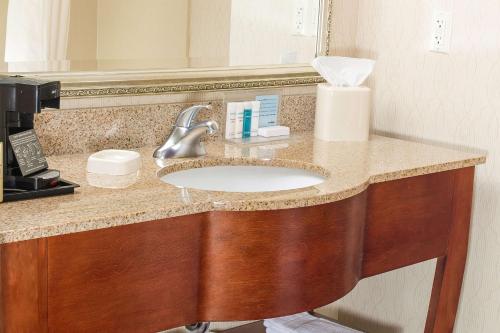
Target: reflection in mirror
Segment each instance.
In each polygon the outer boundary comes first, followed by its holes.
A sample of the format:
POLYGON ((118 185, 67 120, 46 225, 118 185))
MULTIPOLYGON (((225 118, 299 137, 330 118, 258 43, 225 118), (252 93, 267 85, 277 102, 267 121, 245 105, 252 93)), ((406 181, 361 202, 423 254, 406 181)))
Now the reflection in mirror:
POLYGON ((9 72, 85 71, 197 68, 241 66, 259 66, 309 63, 316 55, 322 0, 69 0, 0 0, 0 57, 0 71, 9 72))

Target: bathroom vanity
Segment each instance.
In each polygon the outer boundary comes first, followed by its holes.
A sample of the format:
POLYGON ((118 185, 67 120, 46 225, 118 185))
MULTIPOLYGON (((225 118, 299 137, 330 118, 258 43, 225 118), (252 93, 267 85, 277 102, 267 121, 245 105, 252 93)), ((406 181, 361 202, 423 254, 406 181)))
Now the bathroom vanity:
POLYGON ((159 168, 152 158, 153 147, 140 149, 144 165, 136 183, 124 189, 115 190, 90 187, 86 181, 85 165, 88 155, 53 156, 48 161, 66 177, 82 185, 75 195, 5 204, 0 205, 0 332, 154 332, 202 321, 229 321, 262 319, 308 311, 333 302, 348 294, 361 279, 436 258, 437 265, 425 332, 439 333, 452 331, 460 293, 467 252, 475 166, 484 163, 486 157, 417 143, 375 136, 367 143, 330 143, 314 140, 311 132, 292 136, 288 141, 258 146, 240 146, 217 141, 207 145, 208 156, 198 159, 177 160, 159 168), (179 188, 162 182, 159 178, 171 172, 209 165, 251 165, 292 167, 316 172, 327 179, 321 184, 295 190, 255 193, 227 193, 179 188))

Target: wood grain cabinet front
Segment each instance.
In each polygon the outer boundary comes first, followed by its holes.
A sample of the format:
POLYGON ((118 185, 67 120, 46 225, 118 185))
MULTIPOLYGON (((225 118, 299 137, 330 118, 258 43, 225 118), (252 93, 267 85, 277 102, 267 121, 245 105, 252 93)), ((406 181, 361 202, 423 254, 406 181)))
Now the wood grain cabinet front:
POLYGON ((439 258, 426 328, 426 332, 451 332, 459 299, 466 254, 474 169, 468 168, 370 185, 367 190, 351 198, 318 206, 269 211, 235 212, 219 211, 9 244, 1 245, 1 333, 31 332, 155 332, 199 321, 224 321, 260 319, 297 313, 328 304, 348 294, 361 279, 434 258, 439 258))

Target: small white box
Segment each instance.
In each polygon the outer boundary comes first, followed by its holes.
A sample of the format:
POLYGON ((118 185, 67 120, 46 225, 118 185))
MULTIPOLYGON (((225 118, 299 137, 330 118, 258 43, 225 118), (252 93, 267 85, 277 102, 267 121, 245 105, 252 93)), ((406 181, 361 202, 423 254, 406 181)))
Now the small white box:
POLYGON ((88 159, 87 166, 87 171, 90 173, 110 175, 118 176, 121 175, 128 175, 136 172, 140 169, 141 163, 141 157, 139 153, 133 151, 119 150, 104 150, 91 155, 88 159))
POLYGON ((272 126, 270 127, 263 127, 258 129, 258 135, 264 137, 268 138, 268 137, 289 136, 290 134, 290 128, 285 126, 272 126))

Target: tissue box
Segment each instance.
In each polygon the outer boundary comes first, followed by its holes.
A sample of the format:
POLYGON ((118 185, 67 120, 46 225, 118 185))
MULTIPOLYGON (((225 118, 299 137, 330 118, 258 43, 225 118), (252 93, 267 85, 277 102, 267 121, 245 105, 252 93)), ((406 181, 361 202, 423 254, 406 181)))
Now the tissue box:
POLYGON ((315 127, 315 138, 326 141, 365 141, 369 140, 371 104, 371 89, 367 87, 337 87, 327 83, 318 85, 317 92, 315 127))

